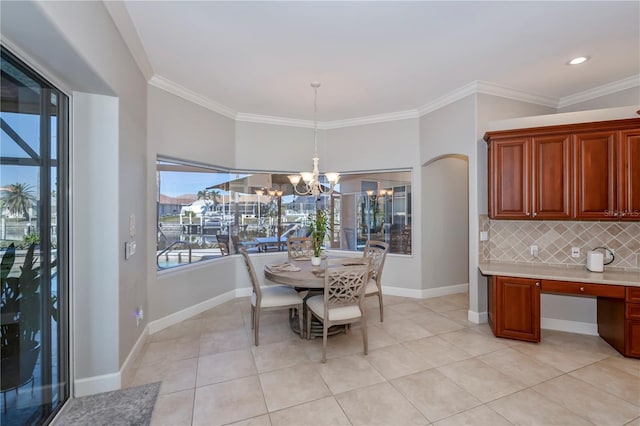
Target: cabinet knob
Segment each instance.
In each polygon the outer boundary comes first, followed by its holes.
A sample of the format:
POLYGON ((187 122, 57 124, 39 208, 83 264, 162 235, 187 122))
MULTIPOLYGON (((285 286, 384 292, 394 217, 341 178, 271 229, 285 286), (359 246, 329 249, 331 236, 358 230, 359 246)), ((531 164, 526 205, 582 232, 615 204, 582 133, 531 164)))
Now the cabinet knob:
POLYGON ((536 217, 537 215, 536 211, 535 213, 534 211, 532 214, 532 217, 536 217))
POLYGON ((584 292, 585 288, 584 290, 584 287, 580 287, 580 291, 583 292, 584 292))
POLYGON ((536 282, 535 285, 538 287, 540 287, 540 282, 536 282))

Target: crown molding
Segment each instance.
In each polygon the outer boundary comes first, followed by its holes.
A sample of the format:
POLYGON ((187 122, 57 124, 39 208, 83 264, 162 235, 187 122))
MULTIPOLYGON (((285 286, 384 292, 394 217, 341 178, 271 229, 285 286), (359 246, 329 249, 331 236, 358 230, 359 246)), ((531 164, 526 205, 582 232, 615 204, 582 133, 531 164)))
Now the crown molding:
POLYGON ((380 123, 394 121, 419 118, 418 110, 408 110, 391 113, 367 116, 350 119, 332 121, 320 123, 319 122, 318 127, 324 129, 333 129, 380 123))
MULTIPOLYGON (((284 126, 306 128, 314 128, 314 122, 309 120, 294 119, 283 117, 259 115, 255 114, 238 112, 235 117, 236 121, 245 122, 284 126)), ((318 123, 318 128, 322 128, 321 123, 318 123)))
POLYGON ((149 80, 149 84, 170 93, 215 112, 232 119, 236 120, 236 111, 224 105, 214 101, 197 93, 175 83, 174 82, 156 74, 149 80))
POLYGON ((442 108, 477 92, 477 81, 474 81, 463 86, 440 97, 433 101, 418 108, 417 113, 422 116, 442 108))
POLYGON ((474 82, 476 85, 476 93, 480 93, 502 97, 523 102, 535 104, 549 107, 556 108, 559 102, 559 98, 539 94, 525 91, 486 81, 478 80, 474 82))
POLYGON ((151 63, 142 42, 123 1, 102 1, 103 4, 107 10, 123 39, 136 63, 146 80, 151 79, 154 73, 151 63))
POLYGON ((557 108, 562 108, 579 103, 583 102, 603 96, 611 94, 634 87, 640 86, 640 74, 638 74, 633 76, 614 82, 561 98, 558 103, 557 108))

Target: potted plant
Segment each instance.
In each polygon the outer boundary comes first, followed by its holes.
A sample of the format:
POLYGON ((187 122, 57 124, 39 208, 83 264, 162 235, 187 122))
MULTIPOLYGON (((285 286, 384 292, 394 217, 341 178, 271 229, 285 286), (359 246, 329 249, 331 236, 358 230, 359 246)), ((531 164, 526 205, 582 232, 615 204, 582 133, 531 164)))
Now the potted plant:
POLYGON ((321 262, 322 245, 329 226, 328 216, 325 210, 317 210, 315 218, 312 219, 310 225, 311 236, 313 240, 313 246, 314 256, 311 263, 315 266, 319 266, 321 262))
MULTIPOLYGON (((21 273, 10 276, 15 262, 15 247, 13 242, 7 249, 2 258, 0 265, 0 311, 1 315, 0 330, 1 352, 1 375, 0 382, 2 391, 13 389, 21 386, 32 379, 33 373, 40 351, 39 337, 41 324, 40 266, 35 266, 37 261, 34 257, 35 243, 30 244, 26 253, 23 265, 19 268, 21 273)), ((51 310, 53 319, 57 319, 57 312, 55 306, 57 299, 55 295, 51 297, 51 310)))

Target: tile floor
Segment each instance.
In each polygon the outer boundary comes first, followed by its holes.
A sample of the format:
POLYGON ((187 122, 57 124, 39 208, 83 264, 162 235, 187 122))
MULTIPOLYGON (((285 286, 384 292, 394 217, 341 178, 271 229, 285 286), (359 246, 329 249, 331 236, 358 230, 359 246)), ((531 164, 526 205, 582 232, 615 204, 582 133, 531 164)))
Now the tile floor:
POLYGON ((494 338, 486 324, 478 326, 467 321, 468 295, 457 295, 421 300, 387 296, 385 300, 385 322, 380 324, 376 298, 368 298, 369 355, 364 357, 360 328, 329 338, 327 364, 320 363, 322 339, 302 340, 289 329, 286 311, 263 313, 261 317, 260 347, 251 344, 249 298, 232 301, 150 336, 127 385, 131 386, 158 381, 162 382, 152 421, 153 425, 421 425, 617 425, 640 426, 640 361, 624 358, 598 337, 543 330, 541 344, 532 344, 494 338))

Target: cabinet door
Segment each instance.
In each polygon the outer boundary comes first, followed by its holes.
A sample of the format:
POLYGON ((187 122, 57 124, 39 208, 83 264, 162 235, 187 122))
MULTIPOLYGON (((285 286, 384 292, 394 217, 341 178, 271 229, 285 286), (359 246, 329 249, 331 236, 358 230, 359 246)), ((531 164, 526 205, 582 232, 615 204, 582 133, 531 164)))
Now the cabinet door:
POLYGON ((627 320, 626 323, 625 350, 624 355, 626 356, 640 358, 640 321, 627 320))
POLYGON ((616 131, 598 132, 577 134, 574 140, 576 217, 583 219, 615 219, 616 205, 616 131))
POLYGON ((528 138, 516 138, 504 140, 497 140, 492 142, 490 153, 490 189, 491 217, 503 219, 524 219, 530 217, 530 172, 529 168, 530 160, 530 146, 528 138))
POLYGON ((572 217, 572 195, 571 140, 570 135, 563 135, 532 138, 532 185, 532 217, 540 219, 568 219, 572 217))
POLYGON ((503 277, 496 277, 495 282, 495 318, 496 336, 535 342, 540 342, 540 284, 539 280, 523 278, 503 277))
POLYGON ((640 221, 640 129, 637 130, 621 132, 618 168, 619 172, 619 180, 618 209, 624 212, 623 220, 631 220, 640 221))

